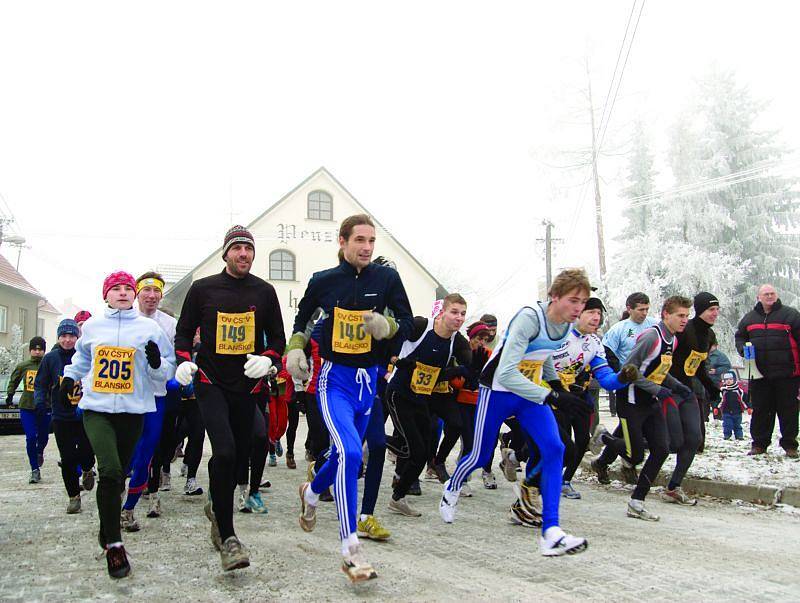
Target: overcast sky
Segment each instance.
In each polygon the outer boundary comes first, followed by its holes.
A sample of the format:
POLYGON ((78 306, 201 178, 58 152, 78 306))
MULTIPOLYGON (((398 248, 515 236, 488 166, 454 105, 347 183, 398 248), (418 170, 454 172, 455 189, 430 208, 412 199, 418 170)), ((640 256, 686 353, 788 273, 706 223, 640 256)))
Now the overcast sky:
MULTIPOLYGON (((597 266, 593 202, 576 184, 589 175, 552 168, 557 153, 588 145, 590 134, 581 92, 586 86, 584 59, 588 55, 599 118, 631 10, 632 2, 408 2, 394 5, 372 2, 265 3, 155 2, 120 3, 0 2, 0 195, 17 219, 14 230, 28 239, 19 268, 56 306, 67 297, 98 310, 102 277, 115 268, 137 273, 163 263, 195 265, 217 246, 231 221, 247 223, 323 164, 397 237, 446 284, 451 273, 498 299, 491 309, 502 315, 533 300, 543 271, 541 219, 552 219, 562 243, 554 264, 597 266)), ((786 147, 796 149, 800 128, 795 109, 800 103, 795 67, 798 14, 796 3, 648 1, 644 8, 605 139, 608 151, 621 151, 632 119, 643 117, 658 144, 689 96, 692 82, 714 64, 733 69, 757 97, 772 101, 762 125, 780 130, 786 147)), ((609 157, 601 165, 607 237, 611 239, 622 224, 620 158, 609 157)), ((4 244, 0 251, 14 263, 17 253, 4 244)))

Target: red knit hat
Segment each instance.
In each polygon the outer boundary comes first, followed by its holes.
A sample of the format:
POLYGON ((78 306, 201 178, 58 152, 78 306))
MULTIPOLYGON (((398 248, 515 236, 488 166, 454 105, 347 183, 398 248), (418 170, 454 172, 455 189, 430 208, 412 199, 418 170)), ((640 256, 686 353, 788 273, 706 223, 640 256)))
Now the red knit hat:
POLYGON ((130 274, 124 271, 118 271, 107 276, 103 283, 103 299, 106 299, 108 291, 117 285, 124 284, 128 284, 135 292, 136 288, 136 282, 134 277, 130 274))
POLYGON ((75 322, 79 323, 87 321, 92 316, 90 312, 86 310, 81 310, 77 312, 74 318, 75 322))

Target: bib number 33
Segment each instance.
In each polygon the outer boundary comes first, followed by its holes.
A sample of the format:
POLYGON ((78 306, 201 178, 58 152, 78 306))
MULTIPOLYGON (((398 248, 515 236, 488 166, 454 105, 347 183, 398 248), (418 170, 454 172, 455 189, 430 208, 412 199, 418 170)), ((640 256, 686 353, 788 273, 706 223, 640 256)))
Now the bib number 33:
POLYGON ((97 393, 130 394, 134 393, 134 375, 135 367, 134 360, 136 349, 110 346, 98 346, 95 351, 93 367, 92 390, 97 393))

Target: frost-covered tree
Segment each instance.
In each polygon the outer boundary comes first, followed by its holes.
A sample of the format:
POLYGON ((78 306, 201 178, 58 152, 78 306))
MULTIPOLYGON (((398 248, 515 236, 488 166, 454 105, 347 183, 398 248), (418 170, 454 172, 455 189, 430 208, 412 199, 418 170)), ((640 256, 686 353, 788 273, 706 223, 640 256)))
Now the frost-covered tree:
POLYGON ((655 190, 655 178, 657 174, 654 165, 655 159, 651 149, 651 142, 642 120, 638 120, 633 124, 632 142, 632 148, 628 157, 627 174, 627 186, 623 189, 622 194, 633 202, 626 210, 627 224, 619 237, 625 240, 645 232, 651 224, 655 211, 653 204, 645 201, 636 201, 636 199, 646 195, 651 195, 655 190))
POLYGON ((15 324, 11 328, 11 340, 9 348, 0 346, 0 375, 10 375, 16 365, 22 361, 24 353, 25 346, 22 340, 23 331, 21 327, 15 324))

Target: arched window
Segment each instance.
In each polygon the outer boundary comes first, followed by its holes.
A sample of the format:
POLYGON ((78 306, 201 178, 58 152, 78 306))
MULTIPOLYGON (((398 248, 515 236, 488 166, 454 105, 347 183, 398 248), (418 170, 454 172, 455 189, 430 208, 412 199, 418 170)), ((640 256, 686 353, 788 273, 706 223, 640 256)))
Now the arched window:
POLYGON ((286 250, 275 250, 270 253, 269 258, 269 279, 274 280, 295 281, 295 255, 286 250))
POLYGON ((308 194, 308 213, 307 217, 310 219, 333 221, 332 200, 331 195, 324 191, 318 190, 308 194))

